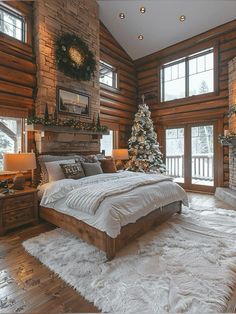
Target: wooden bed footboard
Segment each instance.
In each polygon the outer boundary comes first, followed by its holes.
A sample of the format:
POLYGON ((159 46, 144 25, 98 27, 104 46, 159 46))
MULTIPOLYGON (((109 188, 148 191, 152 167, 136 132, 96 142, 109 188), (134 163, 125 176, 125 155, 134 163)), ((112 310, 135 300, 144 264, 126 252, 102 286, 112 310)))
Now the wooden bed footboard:
POLYGON ((88 243, 93 245, 105 252, 108 260, 113 259, 118 251, 125 246, 135 239, 149 230, 153 227, 158 225, 166 221, 172 214, 177 213, 181 213, 182 201, 178 201, 167 205, 161 208, 156 209, 147 215, 139 219, 134 223, 130 223, 127 225, 122 227, 120 234, 116 238, 112 238, 105 233, 89 225, 84 222, 73 217, 59 212, 53 209, 45 207, 40 207, 40 217, 45 220, 61 228, 66 230, 79 237, 88 243))

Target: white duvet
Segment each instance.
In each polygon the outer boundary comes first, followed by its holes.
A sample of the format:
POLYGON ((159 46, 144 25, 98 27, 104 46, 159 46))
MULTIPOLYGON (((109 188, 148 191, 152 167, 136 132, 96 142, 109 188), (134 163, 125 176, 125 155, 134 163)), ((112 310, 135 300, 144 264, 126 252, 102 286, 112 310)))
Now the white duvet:
POLYGON ((138 177, 143 176, 143 174, 130 172, 123 172, 112 174, 102 174, 84 178, 77 180, 69 179, 65 179, 45 184, 39 187, 39 192, 42 197, 40 205, 55 209, 60 212, 70 215, 106 233, 114 239, 120 232, 121 227, 129 223, 135 222, 141 217, 146 215, 157 208, 162 207, 170 203, 177 201, 183 201, 184 205, 188 205, 187 196, 184 190, 178 185, 171 181, 162 181, 157 183, 141 186, 121 194, 105 197, 96 210, 95 214, 91 214, 84 212, 79 209, 70 208, 66 203, 69 193, 74 190, 86 187, 92 190, 100 183, 109 182, 109 180, 111 185, 118 180, 125 180, 125 178, 138 177))

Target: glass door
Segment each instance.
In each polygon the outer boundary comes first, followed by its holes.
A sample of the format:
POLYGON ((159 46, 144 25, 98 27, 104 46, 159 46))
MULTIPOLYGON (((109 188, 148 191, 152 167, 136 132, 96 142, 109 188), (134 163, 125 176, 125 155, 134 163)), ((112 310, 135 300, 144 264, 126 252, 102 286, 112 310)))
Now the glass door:
POLYGON ((199 126, 192 126, 191 129, 191 184, 194 185, 210 186, 214 187, 214 125, 203 125, 199 126))
POLYGON ((166 171, 167 175, 173 177, 175 182, 179 183, 186 189, 196 191, 214 192, 217 172, 214 168, 215 160, 214 150, 216 141, 215 134, 216 123, 196 124, 191 123, 180 126, 168 126, 165 130, 165 151, 166 171))
POLYGON ((185 180, 185 179, 184 172, 185 174, 184 167, 185 163, 184 158, 184 151, 185 139, 184 141, 185 132, 184 128, 168 128, 165 135, 166 141, 166 161, 167 175, 168 175, 174 178, 174 181, 180 183, 184 184, 185 180))

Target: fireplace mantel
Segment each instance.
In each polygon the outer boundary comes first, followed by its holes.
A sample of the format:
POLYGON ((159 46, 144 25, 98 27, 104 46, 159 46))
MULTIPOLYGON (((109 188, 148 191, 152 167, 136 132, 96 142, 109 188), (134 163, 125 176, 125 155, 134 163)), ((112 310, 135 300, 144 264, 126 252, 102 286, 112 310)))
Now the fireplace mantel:
POLYGON ((36 132, 43 132, 62 133, 67 133, 80 134, 99 135, 107 135, 110 133, 107 131, 96 131, 86 130, 81 130, 74 128, 66 126, 47 126, 40 124, 29 124, 31 125, 27 125, 27 131, 36 132))

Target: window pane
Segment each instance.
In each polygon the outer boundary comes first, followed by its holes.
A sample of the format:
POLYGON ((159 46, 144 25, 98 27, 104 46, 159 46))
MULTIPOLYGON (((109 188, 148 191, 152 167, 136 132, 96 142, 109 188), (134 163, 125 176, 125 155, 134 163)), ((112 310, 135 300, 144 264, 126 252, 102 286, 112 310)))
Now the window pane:
POLYGON ((166 101, 185 97, 185 62, 181 62, 172 66, 164 67, 163 72, 164 70, 164 82, 161 83, 164 84, 164 95, 163 100, 166 101))
POLYGON ((22 133, 22 119, 12 118, 0 117, 0 169, 2 170, 3 165, 2 164, 3 153, 13 153, 21 151, 22 141, 21 135, 22 133))
POLYGON ((213 69, 214 65, 213 66, 214 60, 214 54, 212 53, 210 53, 205 56, 206 60, 206 70, 208 70, 213 69))
POLYGON ((202 57, 198 57, 197 60, 197 72, 201 72, 205 71, 205 56, 200 56, 202 57))
POLYGON ((205 185, 212 186, 214 185, 214 143, 213 145, 214 139, 214 130, 213 125, 204 125, 206 126, 191 127, 191 141, 192 163, 192 183, 195 184, 205 185))
POLYGON ((0 5, 0 32, 2 32, 12 37, 22 41, 24 40, 24 23, 23 18, 11 10, 0 5))
POLYGON ((175 178, 174 181, 184 183, 184 128, 175 128, 171 129, 167 129, 166 132, 166 159, 167 175, 171 176, 175 178))
POLYGON ((105 156, 112 156, 113 144, 113 132, 111 129, 109 132, 109 135, 103 135, 101 141, 101 151, 104 150, 105 152, 105 156))
POLYGON ((164 100, 166 101, 181 98, 185 97, 185 78, 181 78, 179 79, 167 82, 165 82, 164 91, 164 100))
POLYGON ((195 74, 190 76, 189 79, 189 96, 196 95, 204 94, 206 93, 213 92, 214 90, 214 74, 213 70, 208 70, 208 71, 200 73, 195 74))
POLYGON ((174 80, 178 78, 178 65, 174 65, 171 67, 172 75, 172 80, 174 80))
POLYGON ((189 62, 189 73, 190 75, 195 74, 197 70, 196 67, 196 59, 190 59, 189 62))
POLYGON ((99 79, 100 83, 107 85, 114 88, 117 88, 117 74, 114 68, 110 65, 102 61, 100 61, 100 66, 99 75, 100 75, 99 79))

